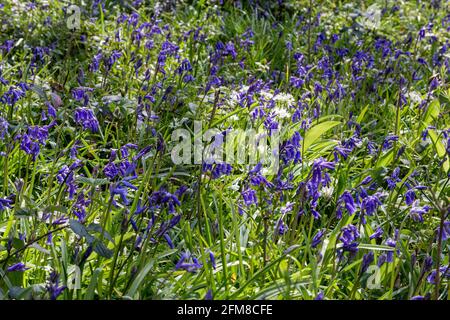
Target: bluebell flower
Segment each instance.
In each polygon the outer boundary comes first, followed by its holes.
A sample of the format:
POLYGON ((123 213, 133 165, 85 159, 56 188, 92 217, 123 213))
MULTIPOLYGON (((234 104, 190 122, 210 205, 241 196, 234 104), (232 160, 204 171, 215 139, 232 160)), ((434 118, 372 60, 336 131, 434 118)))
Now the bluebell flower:
POLYGON ((262 164, 258 163, 253 169, 249 171, 249 179, 250 183, 254 186, 261 186, 270 188, 274 187, 273 183, 269 181, 261 174, 262 164))
POLYGON ((130 202, 127 197, 128 193, 128 189, 137 190, 138 188, 127 181, 127 180, 123 179, 117 183, 114 183, 110 185, 110 190, 111 200, 113 205, 117 206, 117 203, 114 198, 115 195, 119 195, 121 199, 123 204, 126 206, 130 205, 130 202))
POLYGON ((77 186, 75 182, 74 170, 82 166, 82 162, 79 160, 75 160, 72 164, 71 166, 63 165, 63 166, 58 172, 56 176, 56 178, 59 184, 61 184, 65 183, 68 189, 69 193, 69 199, 73 199, 77 189, 77 186))
POLYGON ((423 268, 422 272, 425 273, 429 272, 432 269, 433 265, 433 258, 431 256, 427 256, 424 261, 423 268))
POLYGON ((375 232, 371 235, 370 235, 369 239, 371 240, 376 239, 380 239, 382 236, 384 232, 382 228, 380 227, 378 227, 375 232))
POLYGON ((437 77, 433 77, 431 81, 430 80, 429 91, 430 92, 436 89, 439 85, 439 81, 437 77))
POLYGON ((394 141, 398 141, 398 136, 394 135, 389 135, 391 136, 388 136, 384 139, 382 147, 382 150, 384 150, 388 149, 392 147, 392 142, 394 141))
MULTIPOLYGON (((440 277, 443 278, 450 278, 450 265, 448 266, 443 266, 439 268, 440 277)), ((437 273, 435 269, 434 268, 428 277, 427 276, 427 281, 431 284, 435 285, 436 283, 436 279, 437 273)))
POLYGON ((300 163, 302 162, 301 153, 301 145, 300 141, 303 139, 298 131, 294 132, 294 133, 291 138, 286 141, 282 144, 279 152, 282 160, 286 164, 292 161, 295 164, 300 163))
POLYGON ((365 189, 361 187, 361 191, 360 195, 362 199, 361 204, 361 218, 364 224, 365 222, 365 215, 371 216, 377 211, 378 207, 382 205, 381 196, 381 194, 377 193, 376 193, 372 195, 367 195, 365 189))
POLYGON ((344 160, 347 159, 347 158, 349 154, 352 150, 353 149, 337 146, 333 149, 335 150, 334 152, 335 162, 338 162, 338 155, 340 155, 344 160))
POLYGON ((13 106, 22 98, 25 97, 27 87, 18 85, 17 87, 11 86, 0 98, 0 102, 13 106))
POLYGON ((117 167, 114 162, 110 162, 104 167, 103 172, 107 178, 108 178, 111 180, 115 178, 119 173, 119 171, 117 167))
POLYGON ((415 191, 413 189, 409 189, 405 194, 405 202, 408 206, 412 204, 413 204, 413 203, 415 199, 415 191))
POLYGON ((111 69, 115 63, 122 55, 122 53, 118 50, 113 50, 113 51, 110 56, 106 61, 105 63, 105 67, 107 71, 111 70, 111 69))
POLYGON ((81 124, 84 130, 89 130, 94 133, 99 131, 99 125, 98 121, 93 112, 93 111, 87 108, 77 108, 75 111, 74 117, 75 121, 77 124, 81 124))
POLYGON ((184 59, 181 63, 177 70, 178 75, 179 74, 182 74, 184 72, 189 72, 193 70, 192 66, 189 60, 188 59, 184 59))
POLYGON ((348 226, 342 228, 341 231, 341 235, 339 239, 342 243, 342 247, 340 251, 339 250, 339 255, 341 257, 345 251, 350 252, 351 256, 353 256, 358 250, 359 243, 357 242, 358 238, 359 240, 360 234, 356 226, 352 225, 346 225, 348 226))
POLYGON ((209 254, 210 262, 214 270, 215 268, 216 270, 216 263, 214 254, 210 249, 209 254))
POLYGON ((278 220, 277 227, 277 231, 278 235, 283 235, 288 231, 288 227, 285 224, 281 218, 278 220))
POLYGON ((47 112, 49 116, 55 119, 57 116, 56 110, 51 103, 47 101, 45 104, 47 107, 47 112))
POLYGON ((8 133, 9 124, 7 120, 2 117, 0 117, 0 139, 2 139, 3 140, 8 133))
POLYGON ((337 202, 337 217, 339 220, 342 216, 342 206, 344 205, 349 215, 353 215, 354 214, 356 210, 356 206, 353 197, 349 191, 344 191, 344 192, 339 198, 337 202))
POLYGON ((102 61, 103 56, 101 52, 98 52, 93 58, 91 64, 89 65, 89 69, 91 72, 95 72, 99 70, 101 59, 102 61))
POLYGON ((191 257, 190 255, 184 252, 181 256, 175 267, 175 270, 183 269, 189 272, 194 273, 199 269, 203 267, 198 261, 195 257, 192 257, 192 263, 184 262, 187 260, 191 257))
POLYGON ((163 237, 164 237, 168 244, 171 249, 174 249, 175 247, 170 237, 166 232, 163 237))
POLYGON ((371 263, 374 261, 374 254, 371 250, 370 252, 364 255, 363 258, 361 266, 361 273, 362 273, 366 272, 371 263))
POLYGON ((32 67, 36 67, 39 63, 40 64, 44 63, 44 59, 46 55, 50 54, 50 48, 46 47, 42 47, 36 46, 38 47, 33 47, 32 50, 31 65, 32 67))
POLYGON ((86 209, 91 203, 91 199, 84 194, 84 192, 80 192, 77 196, 77 199, 75 203, 72 208, 72 213, 77 217, 80 222, 84 222, 86 217, 86 209))
POLYGON ((34 162, 40 152, 40 145, 45 145, 48 138, 49 134, 48 130, 55 125, 55 121, 50 124, 42 127, 36 126, 32 126, 28 127, 27 133, 21 136, 20 149, 31 155, 34 162))
POLYGON ((149 197, 149 207, 152 211, 153 210, 160 208, 163 206, 167 206, 168 208, 169 213, 174 213, 175 211, 175 207, 181 205, 180 201, 178 199, 175 194, 171 194, 171 193, 162 188, 158 191, 153 192, 149 197))
POLYGON ((0 44, 0 50, 2 50, 6 53, 5 54, 10 52, 13 47, 15 43, 15 41, 11 39, 7 39, 9 40, 5 40, 1 46, 0 44))
POLYGON ((380 255, 379 256, 377 263, 377 266, 380 267, 386 262, 387 258, 387 257, 386 253, 384 253, 380 255))
POLYGON ((419 31, 418 38, 419 36, 419 40, 423 39, 425 36, 425 29, 423 26, 419 31))
MULTIPOLYGON (((386 262, 391 263, 389 262, 393 262, 394 252, 395 251, 388 251, 386 254, 386 262)), ((395 248, 397 243, 395 239, 389 238, 386 241, 386 245, 390 247, 395 248)))
POLYGON ((372 180, 372 177, 370 176, 365 177, 361 182, 360 185, 365 185, 369 184, 372 180))
POLYGON ((18 272, 16 271, 22 272, 29 269, 24 263, 20 262, 15 264, 14 264, 7 268, 7 271, 10 272, 18 272))
POLYGON ((320 292, 319 293, 315 298, 314 300, 323 300, 324 298, 324 294, 322 291, 320 292))
POLYGON ((83 104, 85 108, 88 105, 89 101, 89 92, 93 92, 93 90, 92 88, 84 87, 78 87, 76 88, 75 88, 71 91, 72 95, 73 98, 77 101, 83 101, 83 104))
POLYGON ((211 171, 213 180, 214 179, 217 179, 222 176, 225 175, 230 175, 231 171, 232 171, 232 167, 230 164, 226 163, 217 163, 216 165, 215 163, 213 170, 211 171))
POLYGON ((391 176, 386 179, 388 186, 388 188, 392 190, 393 189, 396 187, 396 183, 401 181, 401 179, 399 177, 400 170, 397 166, 397 168, 395 168, 391 176))
POLYGON ((409 214, 412 219, 417 222, 423 222, 423 215, 427 213, 431 208, 427 205, 426 205, 422 207, 419 206, 419 201, 417 200, 413 202, 412 207, 409 214))
POLYGON ((252 189, 248 188, 242 192, 241 195, 243 199, 246 206, 249 206, 253 204, 257 204, 258 202, 257 196, 256 195, 256 191, 252 189))
POLYGON ((312 240, 311 245, 312 248, 316 248, 322 241, 322 239, 325 233, 325 229, 324 229, 317 231, 317 232, 314 236, 312 240))
POLYGON ((205 295, 205 298, 203 299, 208 300, 213 300, 213 296, 211 288, 210 291, 209 289, 205 295))
POLYGON ((224 51, 225 54, 231 56, 233 60, 235 60, 237 56, 237 53, 233 42, 229 41, 225 46, 224 51))
POLYGON ((55 271, 51 271, 50 276, 47 284, 46 287, 47 292, 50 294, 50 299, 52 300, 56 300, 59 295, 66 289, 66 286, 59 286, 59 276, 55 271))
POLYGON ((0 198, 0 211, 2 211, 8 208, 10 209, 11 207, 12 200, 7 198, 0 198))
MULTIPOLYGON (((443 225, 442 232, 442 240, 445 241, 449 239, 450 239, 450 221, 445 221, 443 225)), ((440 233, 440 229, 439 227, 438 234, 440 233)))

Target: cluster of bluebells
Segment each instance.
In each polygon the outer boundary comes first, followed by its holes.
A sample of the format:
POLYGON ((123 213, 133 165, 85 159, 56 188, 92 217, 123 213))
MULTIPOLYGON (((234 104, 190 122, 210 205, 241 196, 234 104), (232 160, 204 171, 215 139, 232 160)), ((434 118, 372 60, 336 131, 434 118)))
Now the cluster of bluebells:
MULTIPOLYGON (((1 186, 0 217, 15 209, 11 188, 17 189, 21 205, 42 192, 41 185, 49 188, 48 196, 53 202, 53 173, 58 188, 56 203, 68 211, 60 217, 46 211, 39 220, 51 227, 65 226, 72 219, 84 226, 98 219, 91 215, 104 201, 106 213, 121 221, 120 230, 135 233, 129 257, 150 245, 157 249, 159 244, 172 249, 181 249, 180 260, 172 262, 174 270, 195 273, 204 267, 196 255, 183 251, 184 242, 177 231, 181 224, 191 223, 193 202, 210 201, 209 195, 202 198, 203 187, 209 192, 219 185, 225 197, 232 199, 242 217, 261 215, 270 226, 275 245, 283 246, 302 238, 299 226, 310 225, 308 244, 316 253, 330 236, 331 228, 337 228, 336 250, 338 263, 361 259, 360 273, 365 273, 373 262, 381 267, 402 256, 402 232, 396 227, 407 225, 414 231, 433 226, 434 237, 429 241, 448 241, 450 237, 448 215, 436 225, 433 188, 419 183, 448 165, 450 154, 450 129, 440 127, 441 114, 430 108, 445 87, 449 72, 448 39, 443 35, 450 30, 450 16, 440 14, 403 39, 383 36, 382 32, 363 38, 363 25, 351 24, 338 33, 325 22, 321 12, 308 12, 309 18, 299 14, 291 34, 287 35, 281 20, 268 26, 278 38, 274 45, 283 44, 283 50, 267 50, 263 61, 254 56, 262 44, 255 28, 245 27, 231 37, 223 26, 220 31, 208 25, 213 20, 223 21, 220 9, 223 1, 205 10, 206 23, 199 26, 181 23, 175 27, 166 21, 157 5, 149 16, 141 16, 142 0, 131 2, 132 10, 124 9, 100 38, 85 34, 77 35, 79 47, 98 46, 92 51, 85 51, 90 61, 79 66, 58 89, 41 77, 64 46, 59 42, 37 46, 21 44, 23 40, 5 38, 0 44, 0 141, 0 161, 18 181, 1 186), (205 118, 212 123, 220 117, 228 128, 245 124, 261 127, 270 138, 273 131, 287 128, 279 146, 280 169, 274 174, 265 174, 261 163, 248 167, 237 164, 203 162, 199 179, 182 171, 181 177, 155 171, 166 165, 166 120, 183 115, 186 105, 187 124, 193 116, 205 118), (405 143, 412 131, 407 120, 383 124, 377 116, 391 107, 387 94, 394 97, 394 106, 399 115, 419 114, 421 122, 433 118, 418 129, 417 145, 405 143), (30 157, 35 166, 31 174, 39 188, 23 191, 22 169, 10 164, 16 148, 30 157), (420 172, 407 173, 411 163, 421 156, 439 160, 431 175, 420 172), (10 65, 24 49, 28 69, 10 65), (378 252, 362 250, 365 241, 385 246, 378 252), (327 131, 317 133, 331 115, 336 125, 327 131), (302 46, 303 40, 294 36, 308 33, 308 45, 302 46), (417 152, 421 147, 435 147, 438 152, 417 152), (199 198, 184 196, 194 190, 199 198), (62 100, 71 102, 64 109, 62 100), (388 217, 389 225, 379 220, 388 217), (368 103, 372 108, 361 111, 368 103), (75 140, 68 148, 65 142, 75 140)), ((420 275, 436 286, 437 269, 443 279, 450 278, 449 267, 436 265, 427 256, 420 275)), ((96 0, 88 11, 92 22, 105 19, 112 8, 106 1, 96 0)), ((57 299, 65 289, 57 272, 52 272, 45 287, 51 299, 57 299)), ((94 250, 94 245, 77 238, 72 255, 85 262, 94 250)), ((381 16, 399 15, 402 4, 386 5, 381 16)), ((28 263, 9 264, 8 273, 28 271, 28 263)), ((25 5, 28 11, 48 8, 33 1, 25 5)), ((212 247, 206 252, 212 269, 217 267, 212 247)), ((17 237, 23 242, 31 235, 18 226, 17 237)), ((272 15, 268 11, 257 9, 258 18, 267 19, 272 15)), ((276 1, 266 6, 282 9, 287 1, 276 1)), ((46 245, 54 245, 53 232, 48 232, 46 245)), ((43 28, 53 25, 52 16, 46 16, 43 28)), ((26 32, 38 28, 30 21, 26 32)), ((215 234, 218 222, 213 220, 211 231, 215 234)), ((319 291, 315 299, 322 300, 325 294, 319 291)), ((212 298, 214 292, 207 290, 206 298, 212 298)))
POLYGON ((185 252, 183 252, 179 260, 175 266, 176 271, 177 270, 185 270, 189 272, 195 273, 198 269, 202 268, 202 264, 199 262, 197 258, 185 252), (189 259, 193 260, 191 261, 193 262, 189 262, 189 259))
POLYGON ((89 130, 94 133, 99 131, 99 123, 94 113, 91 109, 87 108, 77 108, 75 111, 74 115, 74 119, 77 124, 81 125, 84 130, 89 130))
POLYGON ((20 148, 28 154, 32 156, 33 161, 35 161, 40 152, 41 146, 45 146, 47 140, 49 136, 49 130, 56 125, 56 122, 52 122, 51 124, 40 127, 41 126, 30 126, 25 134, 17 136, 17 139, 20 139, 20 148))

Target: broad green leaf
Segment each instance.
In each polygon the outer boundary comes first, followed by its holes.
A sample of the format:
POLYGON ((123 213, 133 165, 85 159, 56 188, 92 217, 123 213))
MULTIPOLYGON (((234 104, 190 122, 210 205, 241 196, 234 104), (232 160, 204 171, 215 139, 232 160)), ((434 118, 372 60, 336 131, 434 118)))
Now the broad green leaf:
POLYGON ((318 124, 310 128, 306 133, 303 142, 303 148, 305 151, 320 138, 321 134, 322 135, 329 130, 336 126, 340 124, 342 122, 336 121, 327 121, 318 124))
POLYGON ((178 250, 170 250, 160 255, 150 260, 147 264, 138 274, 132 283, 129 290, 127 291, 126 296, 128 296, 132 298, 134 297, 142 282, 146 276, 152 269, 155 263, 156 262, 163 258, 172 254, 176 252, 178 250))
POLYGON ((79 222, 75 220, 71 219, 70 221, 69 219, 69 225, 73 232, 82 237, 89 238, 87 237, 92 237, 89 233, 84 225, 79 222))
POLYGON ((103 229, 100 225, 95 223, 91 223, 85 228, 90 232, 96 232, 102 234, 103 234, 103 236, 111 242, 114 243, 114 240, 108 232, 103 230, 103 229))
POLYGON ((11 288, 10 287, 8 294, 9 292, 9 295, 12 299, 19 300, 26 298, 31 292, 32 291, 32 287, 23 288, 15 286, 11 288))
POLYGON ((423 122, 424 127, 428 126, 432 121, 438 118, 440 111, 440 104, 438 99, 432 101, 425 112, 423 122))
MULTIPOLYGON (((433 143, 435 149, 439 157, 442 158, 446 155, 446 150, 444 145, 442 141, 438 136, 435 130, 429 130, 428 133, 433 143)), ((444 172, 448 172, 450 167, 450 162, 448 158, 442 165, 444 170, 444 172)))
POLYGON ((392 162, 394 157, 393 158, 394 152, 393 154, 393 149, 392 149, 386 153, 378 159, 376 166, 377 168, 380 167, 385 167, 389 165, 392 162))
POLYGON ((437 134, 436 134, 435 130, 429 130, 428 133, 434 145, 438 155, 441 158, 445 156, 446 152, 445 148, 441 140, 442 139, 439 139, 437 134))
POLYGON ((97 238, 94 242, 93 246, 93 250, 99 255, 108 259, 110 259, 113 255, 113 251, 107 248, 105 244, 99 240, 97 238))

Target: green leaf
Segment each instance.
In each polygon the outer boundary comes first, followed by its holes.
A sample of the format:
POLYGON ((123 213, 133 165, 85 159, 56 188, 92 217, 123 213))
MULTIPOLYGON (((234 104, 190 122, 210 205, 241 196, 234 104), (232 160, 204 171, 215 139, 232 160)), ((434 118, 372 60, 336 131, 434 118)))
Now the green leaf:
POLYGON ((359 244, 358 248, 359 247, 361 249, 378 250, 379 251, 394 251, 395 249, 395 248, 388 246, 384 245, 366 244, 359 244))
POLYGON ((103 230, 103 229, 100 225, 95 223, 92 223, 88 225, 86 229, 87 230, 90 232, 95 232, 105 235, 103 236, 111 242, 114 243, 114 240, 108 232, 103 230))
POLYGON ((252 278, 247 281, 240 286, 238 290, 237 290, 232 294, 231 299, 236 299, 241 292, 249 285, 253 283, 255 279, 266 272, 275 265, 282 261, 282 260, 286 258, 286 253, 283 253, 283 254, 269 263, 263 268, 254 273, 252 278))
MULTIPOLYGON (((428 133, 433 143, 435 149, 439 157, 441 158, 445 157, 446 153, 446 150, 444 145, 442 141, 437 134, 435 130, 429 130, 428 133)), ((444 170, 444 172, 448 172, 450 167, 450 162, 448 158, 442 165, 444 170)))
POLYGON ((73 232, 82 237, 87 238, 92 237, 89 233, 84 225, 77 221, 72 219, 69 220, 69 225, 73 232))
POLYGON ((303 142, 303 148, 305 151, 320 138, 321 134, 322 135, 329 130, 338 125, 342 122, 338 121, 327 121, 318 124, 310 128, 306 133, 303 142))
POLYGON ((324 240, 324 245, 323 243, 324 248, 322 248, 322 254, 324 258, 320 261, 319 265, 320 269, 326 268, 327 264, 331 258, 335 253, 336 243, 342 228, 347 225, 352 223, 353 219, 354 219, 355 215, 345 215, 339 222, 337 226, 333 230, 328 238, 324 240))
POLYGON ((442 139, 439 139, 437 134, 436 134, 435 130, 429 130, 428 133, 434 145, 438 155, 441 158, 445 156, 446 152, 445 148, 441 140, 442 139))
POLYGON ((84 300, 92 300, 94 299, 95 289, 96 289, 99 276, 100 272, 102 272, 102 268, 98 268, 93 272, 91 280, 84 296, 84 300))
POLYGON ((15 286, 9 289, 9 296, 13 299, 17 300, 26 299, 31 294, 32 288, 32 287, 23 288, 15 286))
POLYGON ((50 254, 51 252, 47 249, 44 248, 37 243, 33 243, 33 244, 29 246, 29 248, 33 248, 45 254, 50 254))
POLYGON ((391 150, 390 150, 378 159, 376 166, 376 168, 382 167, 386 167, 387 166, 392 162, 394 158, 394 153, 392 148, 391 150))
POLYGON ((113 255, 113 251, 107 248, 105 244, 99 240, 97 238, 94 242, 93 249, 97 254, 108 259, 110 259, 113 255))
POLYGON ((2 279, 9 289, 13 287, 12 283, 11 282, 6 274, 3 270, 4 269, 0 268, 0 279, 2 279))
POLYGON ((80 176, 76 178, 76 180, 78 183, 82 183, 87 184, 92 186, 96 186, 108 184, 108 179, 102 178, 90 178, 82 176, 80 176))
POLYGON ((176 252, 178 250, 170 250, 150 260, 144 268, 139 272, 134 280, 131 285, 129 290, 127 291, 126 296, 133 297, 136 293, 139 288, 139 287, 146 276, 152 269, 155 262, 159 260, 176 252))
POLYGON ((31 88, 31 90, 37 93, 42 99, 46 101, 48 100, 45 92, 44 88, 41 87, 36 85, 32 85, 31 88))
POLYGON ((51 213, 58 212, 66 214, 68 211, 68 209, 66 207, 58 205, 51 205, 44 208, 43 212, 46 213, 51 213))
POLYGON ((423 122, 423 127, 427 127, 432 121, 438 118, 440 111, 440 105, 439 100, 436 99, 432 101, 425 112, 423 122))
POLYGON ((369 105, 367 105, 359 114, 356 121, 357 123, 361 123, 364 118, 365 115, 368 109, 369 105))
POLYGON ((23 218, 27 218, 32 217, 37 215, 37 210, 30 208, 20 208, 14 213, 16 217, 23 218))

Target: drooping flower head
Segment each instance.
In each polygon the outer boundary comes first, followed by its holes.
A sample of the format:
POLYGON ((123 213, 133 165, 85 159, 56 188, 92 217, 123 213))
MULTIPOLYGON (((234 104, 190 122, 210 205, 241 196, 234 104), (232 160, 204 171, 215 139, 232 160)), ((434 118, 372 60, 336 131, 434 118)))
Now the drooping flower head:
POLYGON ((66 286, 59 286, 59 274, 54 271, 53 270, 50 274, 48 282, 46 286, 47 291, 50 295, 50 299, 52 300, 56 300, 59 295, 66 289, 66 286))
POLYGON ((17 271, 21 272, 29 269, 24 263, 20 262, 15 264, 14 264, 7 268, 7 271, 10 272, 17 272, 17 271))
POLYGON ((75 111, 74 118, 76 123, 82 125, 83 129, 85 130, 89 130, 94 133, 99 131, 99 123, 92 110, 87 108, 77 108, 75 111))

